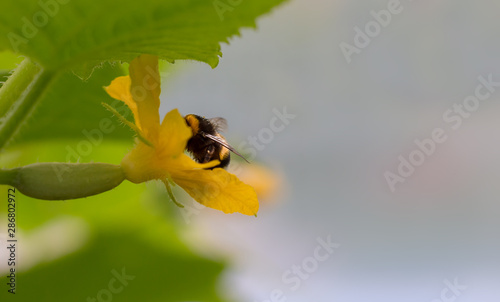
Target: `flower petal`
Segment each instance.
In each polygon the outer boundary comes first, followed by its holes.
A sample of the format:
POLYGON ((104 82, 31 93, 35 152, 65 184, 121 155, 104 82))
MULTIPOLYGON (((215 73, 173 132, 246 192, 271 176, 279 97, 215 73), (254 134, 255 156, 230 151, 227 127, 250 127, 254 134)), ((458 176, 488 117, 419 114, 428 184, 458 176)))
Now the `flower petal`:
POLYGON ((134 148, 129 153, 125 155, 121 162, 121 166, 125 175, 126 179, 134 183, 140 183, 154 179, 161 179, 168 177, 168 173, 160 164, 161 162, 157 156, 155 148, 149 146, 139 141, 134 148))
POLYGON ((130 64, 129 68, 130 78, 131 80, 130 91, 132 98, 136 105, 138 114, 136 121, 136 124, 140 123, 141 129, 144 133, 147 139, 148 139, 155 143, 158 136, 159 126, 159 112, 160 100, 159 98, 161 90, 160 85, 160 77, 158 69, 158 57, 151 55, 141 55, 133 60, 130 64))
POLYGON ((182 174, 172 174, 173 180, 198 202, 208 207, 222 211, 225 213, 231 213, 238 212, 247 215, 256 215, 258 211, 259 207, 257 196, 254 189, 250 186, 243 183, 234 175, 220 168, 210 170, 197 170, 183 171, 182 174))
POLYGON ((179 112, 178 109, 174 109, 166 114, 160 127, 160 132, 158 146, 157 150, 163 150, 161 157, 162 156, 176 156, 184 152, 188 140, 192 137, 192 132, 185 120, 179 112))
POLYGON ((140 124, 138 112, 137 105, 133 99, 130 92, 131 80, 129 76, 121 76, 123 77, 118 77, 113 80, 109 86, 105 87, 106 92, 113 98, 122 101, 129 107, 132 112, 134 116, 135 123, 138 128, 142 130, 142 128, 140 124))

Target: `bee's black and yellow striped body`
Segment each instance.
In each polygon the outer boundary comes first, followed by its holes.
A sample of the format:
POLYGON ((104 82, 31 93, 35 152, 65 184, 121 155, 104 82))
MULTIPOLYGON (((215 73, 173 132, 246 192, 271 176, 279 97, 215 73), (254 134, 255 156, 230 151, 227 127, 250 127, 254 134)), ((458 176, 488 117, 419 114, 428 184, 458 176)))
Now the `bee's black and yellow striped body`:
POLYGON ((206 163, 215 160, 219 160, 220 164, 209 169, 220 168, 225 168, 229 165, 230 159, 230 151, 232 151, 239 155, 226 141, 224 137, 218 132, 226 127, 226 121, 221 118, 209 119, 193 114, 185 115, 186 124, 192 129, 193 135, 189 140, 186 148, 188 152, 190 152, 195 160, 200 163, 206 163))

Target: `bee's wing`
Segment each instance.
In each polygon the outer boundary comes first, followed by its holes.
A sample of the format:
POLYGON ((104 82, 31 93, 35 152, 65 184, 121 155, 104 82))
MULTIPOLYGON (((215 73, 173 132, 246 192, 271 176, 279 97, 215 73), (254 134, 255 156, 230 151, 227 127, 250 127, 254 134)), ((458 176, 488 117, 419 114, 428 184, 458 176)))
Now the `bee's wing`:
POLYGON ((227 120, 221 117, 217 117, 208 119, 215 127, 217 132, 224 132, 226 131, 228 127, 227 120))
POLYGON ((205 136, 206 137, 218 143, 223 146, 229 150, 242 158, 248 163, 250 162, 242 155, 238 152, 231 146, 221 137, 208 134, 204 134, 205 136))

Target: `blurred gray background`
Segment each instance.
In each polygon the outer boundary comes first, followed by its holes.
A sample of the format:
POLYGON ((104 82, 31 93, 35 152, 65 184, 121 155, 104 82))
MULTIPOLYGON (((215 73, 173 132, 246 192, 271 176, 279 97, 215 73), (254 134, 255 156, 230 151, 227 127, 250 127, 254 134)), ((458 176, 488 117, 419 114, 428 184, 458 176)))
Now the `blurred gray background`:
POLYGON ((491 0, 477 1, 400 1, 399 14, 392 14, 390 22, 347 62, 339 46, 344 42, 354 46, 355 27, 362 29, 375 20, 370 11, 387 10, 396 1, 294 0, 258 20, 258 30, 247 29, 222 48, 224 55, 216 70, 197 62, 179 63, 181 71, 163 81, 162 114, 177 106, 183 114, 195 113, 209 117, 224 116, 229 122, 228 141, 237 146, 269 125, 276 109, 284 109, 297 116, 259 152, 254 162, 268 166, 284 177, 285 183, 280 201, 262 201, 258 219, 205 210, 186 225, 186 236, 199 251, 216 258, 220 255, 229 256, 233 265, 221 285, 221 292, 229 292, 229 297, 243 301, 412 301, 458 301, 463 302, 500 301, 500 200, 500 134, 500 87, 478 105, 456 130, 442 115, 475 93, 481 76, 500 82, 500 2, 491 0), (413 173, 391 191, 384 175, 387 170, 397 174, 400 156, 407 158, 417 147, 413 141, 428 139, 435 128, 442 128, 447 138, 413 173), (294 289, 281 279, 284 273, 314 255, 318 237, 329 237, 341 246, 327 260, 322 262, 294 289), (453 282, 460 284, 460 290, 448 288, 453 282), (273 293, 281 292, 281 299, 272 300, 273 293))

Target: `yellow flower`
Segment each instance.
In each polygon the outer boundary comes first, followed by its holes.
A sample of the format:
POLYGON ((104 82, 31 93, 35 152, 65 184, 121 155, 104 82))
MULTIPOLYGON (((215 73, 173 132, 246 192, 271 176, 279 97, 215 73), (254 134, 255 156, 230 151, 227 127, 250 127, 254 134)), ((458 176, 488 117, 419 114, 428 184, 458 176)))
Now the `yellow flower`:
POLYGON ((197 163, 184 153, 188 141, 193 133, 177 109, 170 111, 160 124, 159 112, 160 100, 160 78, 158 70, 158 57, 150 55, 142 55, 131 61, 129 69, 129 76, 117 77, 106 89, 107 93, 113 98, 123 101, 131 110, 134 116, 135 124, 130 125, 136 132, 139 138, 135 146, 123 159, 121 163, 126 179, 134 183, 141 183, 149 180, 158 179, 163 181, 170 195, 174 201, 169 184, 176 183, 198 202, 208 207, 228 213, 237 212, 248 215, 256 215, 259 206, 256 194, 252 187, 243 183, 234 175, 220 168, 206 169, 218 165, 220 161, 213 161, 203 164, 197 163))

